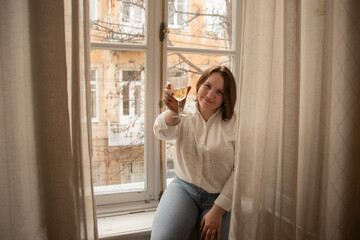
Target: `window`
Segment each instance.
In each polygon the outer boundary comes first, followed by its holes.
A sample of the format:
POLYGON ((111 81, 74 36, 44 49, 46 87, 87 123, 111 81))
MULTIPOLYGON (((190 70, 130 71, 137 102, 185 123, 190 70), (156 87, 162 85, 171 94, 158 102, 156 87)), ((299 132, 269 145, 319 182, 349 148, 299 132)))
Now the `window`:
POLYGON ((98 72, 96 69, 92 69, 91 72, 90 77, 91 77, 90 81, 91 87, 91 106, 92 110, 91 113, 92 121, 98 121, 98 98, 99 100, 98 93, 98 72))
POLYGON ((144 74, 140 71, 126 70, 120 70, 119 93, 118 92, 119 100, 119 122, 108 122, 109 126, 108 127, 109 132, 108 137, 108 146, 139 146, 144 144, 144 101, 143 97, 144 87, 144 83, 143 78, 144 74))
POLYGON ((136 3, 132 5, 130 0, 124 0, 123 3, 124 4, 120 4, 122 15, 123 21, 127 23, 138 24, 142 24, 142 18, 143 13, 141 7, 137 6, 137 4, 141 4, 141 1, 136 1, 136 3))
MULTIPOLYGON (((92 121, 92 141, 93 151, 92 174, 98 209, 104 209, 110 206, 119 207, 123 210, 156 207, 161 189, 161 185, 165 186, 174 176, 174 142, 168 141, 160 147, 160 141, 156 139, 152 131, 153 123, 159 113, 160 89, 160 53, 159 28, 161 24, 161 1, 131 0, 93 0, 91 8, 97 8, 96 20, 91 16, 91 50, 90 54, 91 70, 92 117, 98 121, 92 121), (160 178, 160 159, 162 159, 163 172, 160 178)), ((195 96, 195 84, 202 71, 215 64, 221 64, 229 66, 238 80, 238 70, 233 66, 239 66, 240 54, 239 50, 240 24, 240 16, 235 14, 242 12, 237 1, 221 0, 167 0, 163 8, 168 9, 165 18, 170 31, 164 41, 163 86, 169 76, 187 76, 192 87, 187 103, 191 103, 195 96), (210 18, 217 19, 217 24, 209 25, 210 18), (223 5, 217 12, 212 6, 223 5)))
POLYGON ((154 143, 152 133, 153 114, 155 106, 154 102, 158 95, 155 96, 154 91, 147 91, 146 86, 155 86, 152 82, 154 73, 154 39, 147 36, 148 31, 147 26, 155 27, 154 21, 149 13, 148 3, 144 0, 121 0, 117 1, 105 0, 97 0, 92 3, 91 10, 97 6, 98 12, 97 20, 91 19, 91 27, 90 31, 91 49, 90 55, 92 79, 91 83, 93 116, 97 115, 97 120, 92 123, 93 162, 92 162, 94 189, 99 207, 111 204, 124 204, 140 202, 150 203, 158 199, 154 193, 158 191, 154 181, 155 177, 154 156, 154 143), (103 71, 95 71, 99 65, 103 71))
POLYGON ((184 14, 186 11, 186 0, 176 0, 172 1, 169 1, 168 6, 168 25, 174 27, 182 27, 186 20, 186 14, 184 14))
POLYGON ((225 35, 226 37, 226 31, 228 31, 229 26, 227 26, 228 22, 227 23, 226 17, 228 16, 227 11, 228 11, 227 7, 228 7, 223 0, 212 0, 206 2, 206 7, 205 14, 206 12, 205 23, 205 30, 207 31, 207 35, 211 36, 212 37, 224 38, 225 35))
POLYGON ((98 13, 97 15, 98 9, 97 0, 90 0, 90 18, 92 21, 96 21, 98 18, 98 13))

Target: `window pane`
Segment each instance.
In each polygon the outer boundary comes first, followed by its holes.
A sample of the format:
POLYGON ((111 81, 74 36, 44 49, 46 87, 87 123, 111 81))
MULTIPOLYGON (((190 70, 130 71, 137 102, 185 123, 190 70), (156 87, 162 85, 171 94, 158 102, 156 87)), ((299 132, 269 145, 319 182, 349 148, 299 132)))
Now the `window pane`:
POLYGON ((145 43, 145 33, 146 29, 145 18, 145 0, 133 0, 131 1, 127 0, 115 1, 101 0, 96 4, 91 4, 91 10, 92 14, 91 19, 91 41, 128 43, 145 43), (96 12, 96 17, 94 16, 96 12))
POLYGON ((170 34, 168 34, 168 46, 202 48, 227 50, 232 48, 232 18, 233 1, 229 0, 168 0, 168 7, 169 11, 168 18, 168 25, 170 29, 170 34))
MULTIPOLYGON (((168 67, 167 71, 168 77, 177 76, 188 76, 188 84, 192 87, 187 99, 186 104, 187 105, 191 104, 195 99, 196 91, 196 83, 200 76, 203 71, 212 66, 217 65, 225 65, 231 69, 232 57, 228 56, 207 55, 201 54, 187 54, 176 52, 168 53, 167 58, 168 67)), ((166 156, 167 176, 168 184, 174 176, 174 171, 175 141, 166 141, 166 156)))
POLYGON ((93 161, 92 163, 93 171, 93 180, 96 191, 120 191, 141 190, 145 188, 144 153, 144 98, 145 94, 144 90, 145 62, 145 52, 141 51, 126 51, 93 49, 91 52, 91 59, 92 69, 96 66, 103 70, 97 72, 97 99, 99 115, 98 122, 92 122, 93 161))

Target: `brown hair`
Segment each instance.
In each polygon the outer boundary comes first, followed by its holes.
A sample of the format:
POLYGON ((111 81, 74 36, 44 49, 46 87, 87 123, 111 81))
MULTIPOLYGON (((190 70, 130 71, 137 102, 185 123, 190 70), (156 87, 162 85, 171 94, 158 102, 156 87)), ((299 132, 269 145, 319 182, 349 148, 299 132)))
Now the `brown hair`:
POLYGON ((227 120, 232 118, 234 111, 235 104, 236 100, 236 84, 235 79, 230 69, 225 66, 213 66, 204 71, 197 82, 196 87, 196 93, 198 93, 198 91, 201 85, 208 79, 210 75, 216 72, 220 73, 224 80, 224 87, 223 104, 220 106, 223 108, 223 112, 222 116, 223 120, 227 120))

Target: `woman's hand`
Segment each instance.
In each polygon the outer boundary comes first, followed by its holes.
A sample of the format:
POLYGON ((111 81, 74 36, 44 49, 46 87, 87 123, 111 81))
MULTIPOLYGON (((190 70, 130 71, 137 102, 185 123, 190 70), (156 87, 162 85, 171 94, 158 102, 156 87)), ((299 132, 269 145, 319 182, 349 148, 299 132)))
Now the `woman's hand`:
MULTIPOLYGON (((171 90, 171 86, 168 82, 164 90, 163 99, 163 103, 167 106, 169 110, 175 113, 178 113, 178 102, 173 96, 173 94, 171 90)), ((180 102, 180 106, 183 108, 185 105, 186 99, 189 92, 191 88, 191 86, 188 86, 187 89, 187 94, 185 99, 180 102)))
POLYGON ((164 90, 163 98, 163 102, 167 107, 169 110, 175 113, 179 112, 178 111, 178 107, 177 100, 173 97, 173 93, 171 91, 171 86, 168 82, 164 90))
POLYGON ((204 217, 201 223, 200 232, 201 230, 201 239, 209 240, 213 240, 217 235, 217 239, 220 240, 221 238, 221 233, 222 217, 226 211, 217 205, 215 203, 212 208, 210 210, 204 217))
MULTIPOLYGON (((171 86, 168 82, 164 90, 163 98, 163 102, 167 107, 169 111, 167 113, 165 119, 167 124, 170 125, 175 125, 179 123, 180 121, 181 120, 171 117, 178 113, 178 102, 173 96, 173 94, 171 90, 171 86)), ((187 89, 187 94, 184 100, 183 99, 180 103, 181 108, 184 108, 186 101, 187 96, 190 91, 191 87, 192 86, 188 86, 187 89)))

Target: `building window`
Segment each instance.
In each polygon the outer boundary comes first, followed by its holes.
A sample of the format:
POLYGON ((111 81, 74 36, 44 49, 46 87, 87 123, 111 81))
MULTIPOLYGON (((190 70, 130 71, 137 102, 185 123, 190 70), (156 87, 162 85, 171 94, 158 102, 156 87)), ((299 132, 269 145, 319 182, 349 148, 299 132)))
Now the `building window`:
POLYGON ((175 0, 173 1, 169 1, 168 6, 168 25, 174 27, 182 27, 186 20, 186 0, 175 0))
POLYGON ((144 76, 141 71, 127 70, 121 70, 119 75, 121 76, 119 83, 120 88, 119 97, 119 111, 120 113, 118 122, 108 122, 108 127, 109 131, 108 138, 108 142, 109 146, 138 146, 144 144, 144 101, 143 97, 144 87, 144 82, 142 76, 144 76))
POLYGON ((130 4, 128 2, 130 1, 125 1, 122 6, 123 21, 126 22, 130 22, 130 4))
POLYGON ((209 0, 211 1, 206 1, 206 6, 205 29, 210 36, 223 37, 227 34, 225 32, 229 30, 226 24, 228 24, 228 20, 225 18, 228 16, 227 11, 228 11, 227 6, 223 0, 209 0))
POLYGON ((90 19, 94 21, 98 20, 98 7, 97 0, 90 0, 90 19))
POLYGON ((122 86, 122 103, 123 110, 122 115, 125 116, 131 115, 135 116, 139 116, 142 114, 141 111, 141 106, 142 102, 141 99, 142 95, 141 94, 143 91, 142 86, 142 82, 141 78, 142 74, 141 71, 126 70, 122 70, 121 72, 122 78, 122 83, 120 83, 122 86))
POLYGON ((90 74, 91 80, 90 78, 91 90, 91 109, 92 109, 91 113, 92 121, 98 121, 98 72, 96 69, 92 69, 90 74))

